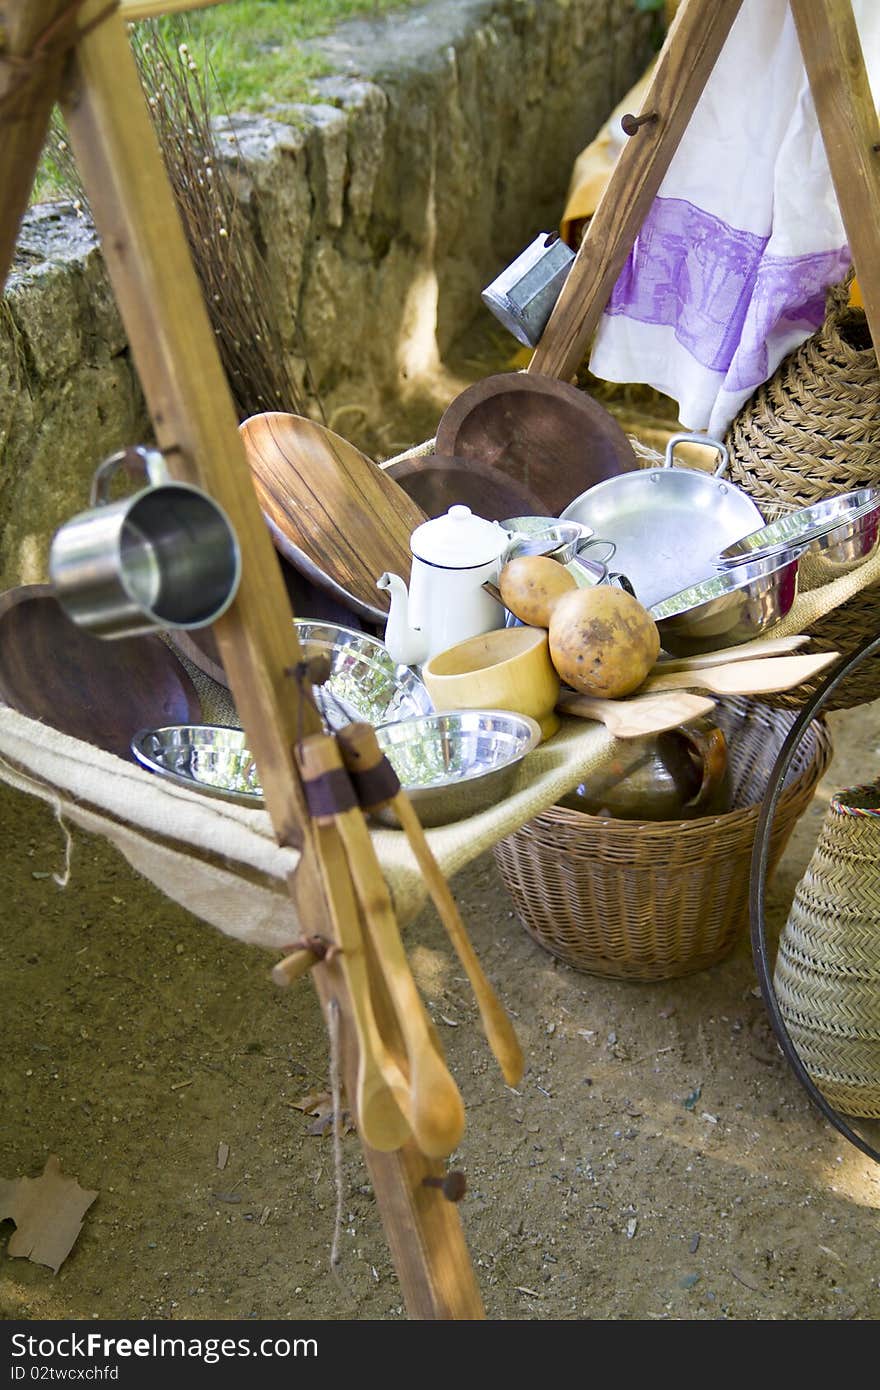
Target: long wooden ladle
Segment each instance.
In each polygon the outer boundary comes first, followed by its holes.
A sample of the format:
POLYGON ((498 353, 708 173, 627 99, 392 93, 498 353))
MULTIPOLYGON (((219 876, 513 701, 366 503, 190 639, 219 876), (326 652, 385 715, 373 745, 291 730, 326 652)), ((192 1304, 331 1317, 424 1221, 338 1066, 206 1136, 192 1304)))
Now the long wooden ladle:
POLYGON ((416 812, 381 750, 373 726, 358 721, 338 731, 337 738, 346 767, 358 788, 360 801, 365 810, 373 810, 390 803, 407 838, 438 913, 474 992, 486 1036, 509 1086, 516 1086, 522 1078, 524 1067, 523 1053, 508 1015, 483 971, 446 880, 436 861, 416 812), (378 786, 379 769, 391 777, 390 786, 378 786), (376 791, 361 794, 361 789, 372 785, 376 791))
MULTIPOLYGON (((446 1066, 411 973, 403 947, 388 888, 360 807, 355 804, 349 810, 335 811, 332 818, 344 846, 349 869, 373 952, 394 1010, 395 1018, 404 1044, 409 1078, 408 1118, 415 1139, 425 1156, 444 1159, 457 1147, 465 1129, 465 1115, 462 1097, 446 1066)), ((341 753, 335 739, 315 733, 296 745, 305 783, 346 776, 341 753)))

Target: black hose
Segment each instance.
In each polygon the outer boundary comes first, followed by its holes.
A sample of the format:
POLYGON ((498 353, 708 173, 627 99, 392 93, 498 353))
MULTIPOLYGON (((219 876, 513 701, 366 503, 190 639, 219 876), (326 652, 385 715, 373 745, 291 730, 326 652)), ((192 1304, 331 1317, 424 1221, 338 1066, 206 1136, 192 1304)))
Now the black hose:
POLYGON ((751 937, 754 962, 763 998, 777 1039, 788 1062, 813 1103, 838 1132, 863 1153, 880 1164, 880 1152, 852 1129, 816 1087, 794 1046, 783 1019, 774 988, 768 959, 765 926, 765 895, 770 839, 776 807, 793 757, 805 729, 822 710, 829 697, 861 662, 880 652, 880 636, 869 639, 837 663, 800 711, 781 748, 773 768, 763 800, 753 849, 750 884, 751 937))

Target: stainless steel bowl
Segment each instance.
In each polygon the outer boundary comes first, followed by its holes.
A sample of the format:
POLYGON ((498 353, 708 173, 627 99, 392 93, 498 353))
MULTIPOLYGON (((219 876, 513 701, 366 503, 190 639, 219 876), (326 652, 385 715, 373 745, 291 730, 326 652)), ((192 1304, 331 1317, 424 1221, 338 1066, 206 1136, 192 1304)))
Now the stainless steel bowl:
POLYGON ((575 556, 579 548, 592 538, 593 531, 577 522, 560 521, 559 518, 546 516, 522 516, 504 520, 500 525, 511 534, 512 538, 505 559, 512 559, 519 555, 540 555, 552 558, 563 564, 568 564, 575 556))
MULTIPOLYGON (((473 814, 503 798, 510 789, 518 762, 540 742, 540 726, 529 717, 505 711, 463 710, 419 716, 379 727, 376 736, 425 826, 441 825, 473 814)), ((131 742, 132 753, 140 764, 168 781, 205 794, 252 807, 263 806, 262 786, 242 730, 213 725, 177 725, 139 732, 131 742)), ((397 826, 393 812, 388 808, 375 814, 382 823, 397 826)))
POLYGON ((658 628, 662 649, 676 656, 694 655, 751 640, 768 631, 788 613, 796 597, 798 584, 799 551, 788 550, 779 556, 748 562, 715 575, 653 605, 649 610, 658 628))
POLYGON ((322 653, 330 658, 331 673, 327 682, 315 692, 331 728, 337 728, 352 720, 362 720, 377 725, 433 711, 433 703, 421 678, 409 667, 394 663, 384 643, 365 633, 334 624, 306 619, 294 619, 298 637, 306 659, 322 653))
MULTIPOLYGON (((393 766, 424 827, 449 823, 476 814, 508 795, 518 762, 541 741, 539 724, 527 716, 499 710, 458 710, 428 715, 380 727, 376 732, 379 743, 393 766)), ((397 826, 398 822, 390 806, 374 814, 383 824, 397 826)))
POLYGON ((811 555, 820 555, 822 576, 828 580, 867 560, 874 550, 880 537, 880 489, 867 487, 826 499, 788 514, 726 547, 718 556, 718 565, 723 568, 736 567, 749 561, 779 556, 787 549, 799 548, 811 555))
POLYGON ((131 743, 132 754, 143 766, 167 780, 211 796, 250 806, 259 806, 263 804, 262 790, 254 762, 247 748, 243 731, 229 727, 208 725, 176 725, 137 732, 131 743))

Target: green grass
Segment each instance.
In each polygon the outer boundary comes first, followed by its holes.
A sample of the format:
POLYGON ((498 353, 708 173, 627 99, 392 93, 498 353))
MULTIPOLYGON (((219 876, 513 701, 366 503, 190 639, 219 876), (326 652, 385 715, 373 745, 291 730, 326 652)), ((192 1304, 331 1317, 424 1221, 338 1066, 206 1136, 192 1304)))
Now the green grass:
MULTIPOLYGON (((304 52, 303 41, 324 35, 346 19, 375 17, 411 7, 415 0, 228 0, 214 7, 153 21, 165 41, 175 45, 187 42, 193 59, 201 66, 207 60, 217 113, 240 110, 261 111, 277 104, 308 101, 314 94, 313 80, 331 71, 329 64, 317 54, 304 52)), ((51 145, 40 163, 31 202, 48 201, 71 197, 74 191, 62 165, 52 154, 51 145)), ((143 32, 146 23, 135 26, 143 32)))
POLYGON ((175 42, 188 41, 197 62, 207 44, 209 62, 217 85, 218 108, 260 110, 279 102, 307 101, 313 79, 328 72, 328 65, 317 55, 303 52, 302 42, 328 32, 344 20, 357 17, 374 18, 394 10, 407 8, 411 0, 227 0, 226 4, 157 21, 162 32, 175 42))

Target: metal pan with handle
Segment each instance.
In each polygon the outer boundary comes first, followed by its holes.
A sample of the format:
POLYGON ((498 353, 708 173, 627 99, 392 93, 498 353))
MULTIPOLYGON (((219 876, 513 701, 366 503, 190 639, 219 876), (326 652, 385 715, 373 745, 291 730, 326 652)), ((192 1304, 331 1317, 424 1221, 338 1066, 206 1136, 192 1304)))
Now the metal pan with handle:
POLYGON ((580 522, 616 545, 615 567, 627 575, 640 602, 647 607, 716 573, 718 552, 763 524, 761 514, 750 498, 724 478, 729 460, 725 445, 699 434, 681 433, 669 438, 663 465, 614 476, 594 485, 571 502, 561 514, 561 519, 580 522), (675 464, 675 450, 682 443, 704 444, 716 450, 720 458, 714 473, 675 464))

